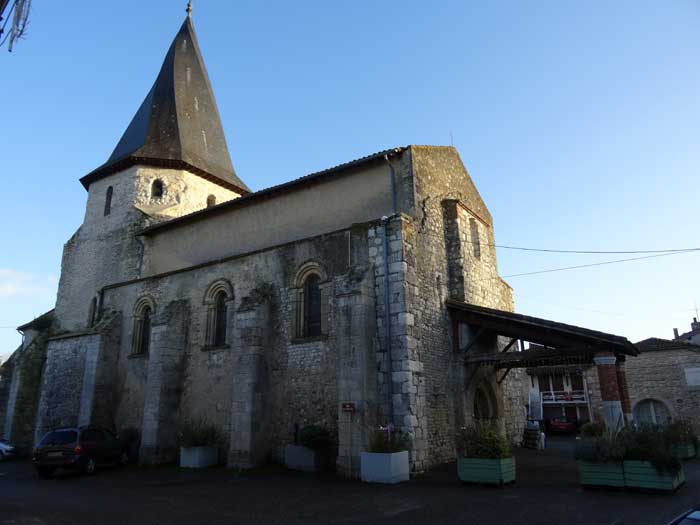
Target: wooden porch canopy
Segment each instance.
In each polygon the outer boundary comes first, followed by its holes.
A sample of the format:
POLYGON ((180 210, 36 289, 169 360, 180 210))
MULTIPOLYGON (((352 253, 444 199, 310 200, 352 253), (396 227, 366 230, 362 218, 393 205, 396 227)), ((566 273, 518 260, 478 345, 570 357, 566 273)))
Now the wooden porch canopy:
POLYGON ((548 320, 474 305, 447 299, 446 304, 455 323, 464 322, 477 330, 475 340, 482 333, 487 332, 512 338, 511 344, 517 340, 524 340, 541 345, 546 348, 529 349, 520 352, 482 353, 466 353, 465 364, 489 365, 498 368, 523 368, 593 363, 594 355, 602 353, 610 353, 620 356, 635 356, 639 353, 636 347, 624 337, 548 320))

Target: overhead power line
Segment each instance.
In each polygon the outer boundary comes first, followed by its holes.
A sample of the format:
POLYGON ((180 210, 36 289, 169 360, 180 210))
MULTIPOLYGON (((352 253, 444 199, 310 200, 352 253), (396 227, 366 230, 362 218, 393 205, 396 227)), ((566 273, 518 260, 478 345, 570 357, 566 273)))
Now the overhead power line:
POLYGON ((686 253, 691 253, 700 251, 700 249, 696 248, 695 249, 691 249, 658 254, 639 257, 620 259, 608 261, 603 261, 595 263, 555 268, 514 274, 503 276, 503 278, 509 278, 532 275, 557 272, 598 266, 614 264, 639 260, 655 258, 686 253))
POLYGON ((503 245, 489 245, 488 246, 505 249, 527 251, 553 253, 589 254, 657 254, 669 254, 700 250, 700 247, 675 249, 657 250, 638 250, 616 251, 590 250, 572 250, 550 249, 536 248, 522 247, 503 245))

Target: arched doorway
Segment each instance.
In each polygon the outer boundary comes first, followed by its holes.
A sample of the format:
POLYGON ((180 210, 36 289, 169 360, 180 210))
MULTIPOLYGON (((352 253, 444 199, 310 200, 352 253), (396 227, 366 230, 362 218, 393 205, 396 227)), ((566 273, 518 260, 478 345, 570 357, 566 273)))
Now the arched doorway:
POLYGON ((664 425, 671 422, 671 415, 666 405, 661 401, 654 399, 646 399, 636 404, 634 411, 634 421, 638 424, 647 424, 664 425))

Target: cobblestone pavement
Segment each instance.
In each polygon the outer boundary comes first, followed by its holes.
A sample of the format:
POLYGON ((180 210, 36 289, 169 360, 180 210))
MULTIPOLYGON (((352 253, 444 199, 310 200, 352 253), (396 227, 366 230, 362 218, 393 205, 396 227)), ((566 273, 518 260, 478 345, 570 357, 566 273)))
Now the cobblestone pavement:
POLYGON ((299 523, 412 523, 527 524, 569 524, 661 525, 687 508, 700 502, 700 460, 685 463, 687 483, 672 496, 638 493, 582 490, 578 485, 576 467, 570 455, 570 446, 553 440, 547 453, 525 450, 517 453, 518 484, 501 488, 463 486, 456 481, 455 465, 450 465, 404 484, 393 486, 370 485, 326 476, 289 472, 277 467, 242 473, 220 468, 203 471, 185 471, 174 467, 105 469, 89 478, 66 474, 47 481, 37 478, 26 460, 0 463, 0 524, 71 524, 94 523, 129 525, 144 523, 185 524, 218 523, 236 524, 299 523))

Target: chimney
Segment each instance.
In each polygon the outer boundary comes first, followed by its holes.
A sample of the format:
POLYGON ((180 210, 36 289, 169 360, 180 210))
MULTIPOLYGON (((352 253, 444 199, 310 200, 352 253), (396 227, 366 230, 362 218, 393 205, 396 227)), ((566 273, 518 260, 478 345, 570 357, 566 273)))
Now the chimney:
POLYGON ((675 339, 678 339, 679 337, 679 332, 677 328, 673 328, 674 336, 675 339))
POLYGON ((696 316, 695 318, 694 316, 693 321, 691 324, 691 330, 695 331, 696 330, 700 329, 700 323, 698 323, 696 316))

